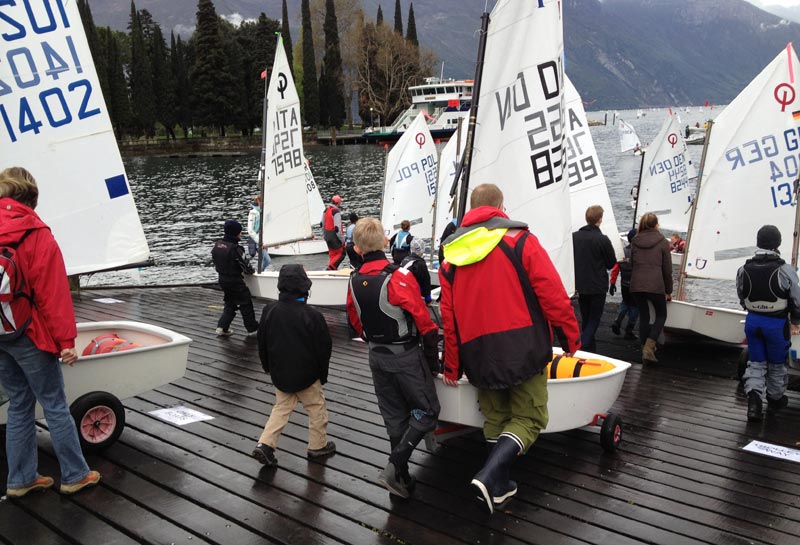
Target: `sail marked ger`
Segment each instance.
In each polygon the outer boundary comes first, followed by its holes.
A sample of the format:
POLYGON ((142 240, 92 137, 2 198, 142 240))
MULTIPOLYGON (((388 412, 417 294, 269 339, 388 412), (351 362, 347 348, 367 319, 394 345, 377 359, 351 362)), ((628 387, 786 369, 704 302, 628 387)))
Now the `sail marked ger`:
POLYGON ((500 0, 492 11, 484 59, 475 137, 470 168, 470 187, 493 182, 503 190, 508 215, 513 219, 526 222, 544 247, 560 274, 568 294, 574 291, 571 211, 568 182, 564 172, 565 152, 563 128, 563 38, 561 1, 543 0, 538 3, 500 0))
POLYGON ((60 1, 58 10, 52 9, 49 2, 5 2, 2 11, 6 31, 2 36, 4 57, 0 65, 0 165, 25 167, 36 178, 40 193, 37 213, 49 226, 61 249, 68 274, 72 275, 116 268, 147 261, 150 253, 129 186, 76 3, 60 1))
POLYGON ((694 217, 687 242, 686 274, 698 278, 734 279, 738 269, 751 254, 757 231, 763 224, 774 224, 783 234, 780 252, 787 259, 791 256, 796 212, 796 182, 800 173, 800 127, 793 114, 800 109, 800 100, 794 76, 797 72, 797 57, 790 43, 716 118, 707 141, 706 158, 696 201, 694 217))

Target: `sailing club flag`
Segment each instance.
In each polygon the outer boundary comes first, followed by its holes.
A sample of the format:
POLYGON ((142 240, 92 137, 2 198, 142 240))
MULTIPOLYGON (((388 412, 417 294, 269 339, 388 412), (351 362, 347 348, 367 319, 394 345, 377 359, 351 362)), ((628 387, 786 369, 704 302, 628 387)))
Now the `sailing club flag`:
POLYGON ((267 78, 267 70, 265 69, 260 75, 260 79, 263 80, 267 78))
POLYGON ((794 121, 799 122, 800 120, 800 111, 796 111, 792 113, 793 119, 794 121))

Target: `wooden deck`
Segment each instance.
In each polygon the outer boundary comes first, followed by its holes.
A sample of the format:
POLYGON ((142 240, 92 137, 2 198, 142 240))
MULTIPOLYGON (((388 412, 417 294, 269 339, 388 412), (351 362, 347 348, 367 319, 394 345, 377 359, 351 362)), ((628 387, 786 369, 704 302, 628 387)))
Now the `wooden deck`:
MULTIPOLYGON (((419 478, 416 493, 410 501, 395 501, 373 481, 387 460, 388 444, 371 384, 364 344, 348 340, 343 312, 324 311, 335 341, 329 381, 325 388, 330 416, 329 433, 339 452, 319 464, 306 459, 307 418, 300 410, 293 415, 279 443, 277 470, 265 469, 249 456, 274 401, 273 387, 259 365, 255 339, 216 337, 213 332, 223 299, 217 290, 199 288, 88 290, 75 299, 78 320, 129 319, 154 323, 182 332, 193 339, 185 378, 125 401, 127 426, 118 443, 88 462, 104 476, 99 486, 69 499, 51 491, 0 505, 0 542, 18 544, 205 544, 316 543, 444 545, 454 543, 495 544, 744 544, 797 544, 800 540, 800 465, 746 453, 740 448, 754 438, 793 447, 800 441, 800 395, 790 391, 790 408, 759 425, 746 424, 746 403, 734 380, 697 372, 694 367, 731 374, 738 351, 694 343, 672 344, 659 353, 662 365, 644 368, 635 362, 614 410, 625 419, 623 444, 617 454, 604 454, 595 431, 579 430, 543 436, 511 472, 521 489, 506 511, 490 517, 475 503, 467 483, 483 461, 484 449, 479 432, 451 440, 435 455, 419 450, 412 456, 412 472, 419 478), (214 416, 213 420, 177 427, 150 415, 151 410, 181 404, 214 416), (124 302, 106 305, 93 299, 110 296, 124 302)), ((598 352, 634 361, 637 347, 609 334, 608 321, 601 326, 598 352)), ((40 470, 46 474, 59 474, 45 427, 39 433, 40 470)), ((233 326, 242 331, 238 317, 233 326)))

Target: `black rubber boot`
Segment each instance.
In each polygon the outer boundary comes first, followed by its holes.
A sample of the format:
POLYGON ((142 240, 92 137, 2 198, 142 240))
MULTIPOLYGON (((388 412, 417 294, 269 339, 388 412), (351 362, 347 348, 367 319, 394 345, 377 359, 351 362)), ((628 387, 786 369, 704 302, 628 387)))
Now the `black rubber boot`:
POLYGON ((511 438, 501 435, 498 439, 482 469, 472 479, 471 484, 479 493, 479 497, 488 509, 491 515, 495 506, 501 504, 516 493, 516 484, 508 479, 510 466, 521 451, 519 444, 511 438))
POLYGON ((748 394, 748 404, 747 417, 748 421, 753 422, 761 421, 763 416, 763 404, 760 395, 755 391, 750 391, 748 394))
POLYGON ((774 400, 767 396, 767 414, 774 414, 780 410, 788 405, 788 397, 784 394, 780 399, 774 400))
MULTIPOLYGON (((511 463, 504 467, 504 468, 497 485, 491 491, 494 508, 499 508, 517 492, 517 483, 510 479, 510 469, 511 463)), ((487 441, 487 460, 491 455, 493 450, 498 440, 487 441)), ((483 497, 479 497, 480 501, 484 501, 483 497)))

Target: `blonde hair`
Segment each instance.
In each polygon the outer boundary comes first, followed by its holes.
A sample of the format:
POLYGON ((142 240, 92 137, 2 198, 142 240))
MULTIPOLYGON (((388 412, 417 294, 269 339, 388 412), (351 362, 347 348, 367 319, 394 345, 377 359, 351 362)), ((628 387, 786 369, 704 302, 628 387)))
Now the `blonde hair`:
POLYGON ((353 243, 365 254, 370 252, 384 249, 386 245, 386 236, 382 225, 378 219, 368 217, 359 219, 355 226, 353 233, 353 243))
POLYGON ((585 214, 585 219, 587 223, 591 225, 596 225, 603 218, 604 212, 603 208, 598 205, 594 205, 587 208, 585 214))
POLYGON ((10 167, 0 172, 0 198, 5 197, 11 198, 32 209, 37 207, 39 191, 35 180, 29 171, 22 167, 10 167))
POLYGON ((655 229, 659 223, 656 214, 652 213, 645 213, 640 220, 638 231, 640 233, 647 230, 655 229))
POLYGON ((470 205, 472 209, 482 206, 490 206, 496 208, 502 208, 503 202, 503 194, 499 187, 494 184, 485 183, 475 187, 470 198, 470 205))

